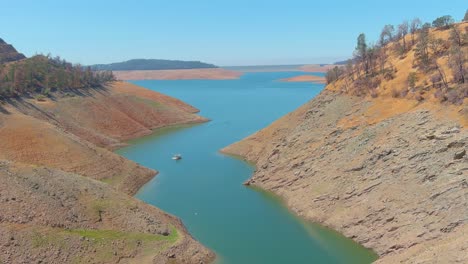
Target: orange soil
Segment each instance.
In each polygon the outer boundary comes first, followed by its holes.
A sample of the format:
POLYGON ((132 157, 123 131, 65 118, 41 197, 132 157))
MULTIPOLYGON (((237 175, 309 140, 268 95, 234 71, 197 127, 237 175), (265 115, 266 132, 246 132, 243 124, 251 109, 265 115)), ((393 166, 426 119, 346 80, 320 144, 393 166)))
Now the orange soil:
POLYGON ((117 79, 124 80, 172 80, 195 79, 210 79, 214 80, 233 79, 238 79, 242 74, 241 72, 233 71, 220 68, 214 68, 212 69, 195 69, 173 70, 156 70, 134 71, 115 71, 113 72, 117 79))
POLYGON ((122 141, 152 133, 152 129, 169 125, 202 122, 207 120, 194 114, 197 109, 173 98, 126 83, 118 82, 104 90, 93 91, 86 95, 61 98, 55 101, 48 101, 39 103, 34 100, 24 100, 14 104, 2 106, 9 114, 0 114, 0 159, 29 164, 44 166, 78 174, 107 182, 116 188, 130 194, 134 193, 145 183, 154 176, 156 172, 142 167, 135 163, 125 159, 101 147, 110 149, 124 145, 122 141))
POLYGON ((325 84, 326 83, 326 79, 325 78, 320 76, 307 75, 303 75, 301 76, 297 76, 289 78, 283 79, 281 79, 281 81, 288 82, 309 82, 325 84))

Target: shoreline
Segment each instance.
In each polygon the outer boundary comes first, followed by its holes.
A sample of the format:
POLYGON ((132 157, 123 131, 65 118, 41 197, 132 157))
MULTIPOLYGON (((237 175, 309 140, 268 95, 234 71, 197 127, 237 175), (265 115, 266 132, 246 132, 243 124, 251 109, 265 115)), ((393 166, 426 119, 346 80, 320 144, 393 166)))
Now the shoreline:
POLYGON ((113 71, 113 72, 117 79, 126 81, 147 80, 228 80, 239 79, 242 74, 242 72, 230 70, 222 68, 206 68, 202 69, 191 69, 169 70, 144 70, 122 71, 113 71))
POLYGON ((321 228, 325 229, 334 233, 343 238, 348 240, 352 240, 356 245, 372 253, 375 257, 374 261, 377 261, 380 257, 378 253, 372 248, 367 247, 363 245, 359 242, 341 232, 336 228, 332 226, 329 226, 322 222, 318 219, 313 219, 305 217, 292 209, 288 202, 286 198, 274 192, 252 182, 255 172, 258 168, 256 161, 247 159, 246 157, 240 154, 227 150, 228 146, 218 151, 222 154, 236 159, 237 159, 246 163, 254 168, 254 172, 251 177, 242 184, 248 188, 271 197, 279 204, 282 206, 302 223, 306 228, 308 224, 316 225, 321 228))
POLYGON ((299 75, 301 76, 296 76, 288 78, 281 79, 278 81, 285 82, 307 82, 319 84, 326 84, 326 80, 325 77, 312 75, 299 75))
MULTIPOLYGON (((368 183, 357 175, 363 175, 362 170, 371 172, 376 169, 383 170, 391 163, 377 164, 377 168, 356 165, 339 156, 345 154, 346 144, 354 145, 353 138, 356 133, 368 126, 370 130, 375 129, 377 133, 381 133, 380 127, 388 121, 383 120, 369 125, 363 124, 340 128, 327 127, 327 123, 335 124, 342 119, 348 119, 374 109, 371 104, 364 99, 337 94, 332 91, 325 90, 322 94, 300 107, 295 111, 280 118, 267 127, 241 140, 223 148, 221 152, 229 155, 233 154, 248 162, 256 165, 256 171, 245 183, 261 190, 271 191, 282 198, 287 208, 303 219, 317 223, 336 231, 378 254, 377 263, 396 263, 393 261, 407 257, 415 257, 429 245, 436 249, 428 249, 442 252, 444 246, 460 239, 455 233, 438 233, 431 237, 420 238, 417 232, 423 232, 419 226, 426 222, 412 221, 412 207, 421 200, 428 200, 425 195, 427 186, 417 185, 421 190, 412 195, 412 203, 401 205, 397 202, 388 204, 382 212, 379 206, 378 198, 385 194, 386 199, 396 199, 394 194, 381 188, 394 190, 400 181, 407 179, 403 174, 390 182, 385 182, 386 177, 380 176, 368 183), (311 142, 310 147, 291 147, 290 138, 311 142), (324 123, 313 130, 303 130, 297 131, 298 127, 307 127, 320 122, 324 123), (396 241, 400 236, 406 244, 398 244, 403 250, 394 250, 396 241), (326 151, 330 146, 340 149, 337 153, 326 151), (342 186, 344 181, 340 175, 350 174, 346 179, 346 187, 342 186), (335 164, 326 163, 329 159, 342 160, 335 164), (296 155, 302 151, 309 153, 301 158, 296 155), (388 219, 386 223, 380 224, 378 219, 388 219), (362 199, 371 201, 360 205, 362 199), (305 204, 304 199, 315 201, 305 204), (307 168, 313 168, 310 176, 307 168), (314 174, 320 170, 320 177, 314 174), (308 187, 306 192, 306 186, 317 186, 317 188, 308 187), (412 222, 414 226, 408 225, 407 221, 412 222), (339 172, 341 167, 345 172, 339 172), (342 140, 349 137, 348 141, 342 140), (309 158, 312 154, 315 158, 309 158)), ((439 127, 438 131, 449 131, 456 120, 440 120, 437 110, 431 112, 434 116, 426 121, 431 126, 439 127)), ((410 152, 406 156, 411 157, 416 149, 410 148, 406 149, 391 141, 382 146, 398 150, 395 159, 399 159, 399 152, 410 152)), ((407 112, 408 118, 418 119, 418 114, 430 116, 424 105, 407 112)), ((398 127, 401 122, 408 124, 403 114, 391 119, 398 127)), ((452 140, 461 140, 462 130, 446 137, 452 140)), ((447 225, 446 221, 437 220, 434 228, 442 228, 447 225)), ((433 193, 443 192, 444 185, 439 184, 433 193)), ((461 212, 451 216, 455 222, 461 217, 461 212)), ((459 190, 453 190, 454 195, 460 195, 459 190)), ((459 232, 463 232, 464 225, 460 225, 459 232)), ((420 121, 415 121, 420 126, 426 126, 420 121)), ((446 144, 441 137, 438 142, 446 144)), ((446 158, 453 161, 453 155, 446 158)), ((425 210, 424 203, 419 210, 425 210)), ((371 155, 362 159, 372 159, 371 155)), ((454 255, 461 249, 456 248, 454 255)), ((432 146, 420 146, 421 149, 432 146)), ((443 156, 439 152, 438 159, 443 156)), ((454 207, 460 206, 458 202, 454 207)), ((406 139, 418 142, 418 140, 406 139)))
MULTIPOLYGON (((152 129, 152 132, 145 135, 133 137, 127 140, 123 141, 123 145, 117 147, 117 148, 109 150, 121 157, 127 159, 119 153, 119 149, 120 150, 127 147, 132 145, 134 141, 145 140, 145 138, 149 138, 157 135, 159 133, 164 131, 162 130, 183 129, 188 128, 203 124, 211 121, 210 119, 206 119, 198 122, 193 122, 174 124, 159 127, 152 129)), ((135 198, 139 191, 159 174, 159 172, 156 168, 154 175, 145 182, 138 182, 139 187, 137 187, 135 191, 129 194, 131 196, 135 198)))

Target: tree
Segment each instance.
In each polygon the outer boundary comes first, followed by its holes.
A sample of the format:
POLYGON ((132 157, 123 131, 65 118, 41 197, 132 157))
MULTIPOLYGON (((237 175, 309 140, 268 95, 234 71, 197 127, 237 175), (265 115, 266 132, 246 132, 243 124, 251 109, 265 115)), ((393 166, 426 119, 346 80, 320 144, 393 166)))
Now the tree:
POLYGON ((418 18, 414 18, 411 22, 410 27, 410 31, 412 39, 412 45, 416 44, 415 43, 415 41, 414 37, 416 33, 420 28, 422 23, 420 19, 418 18))
POLYGON ((368 66, 366 62, 367 52, 367 48, 366 37, 364 33, 361 33, 358 37, 357 41, 356 52, 356 57, 357 61, 364 65, 364 70, 367 75, 369 70, 368 66))
POLYGON ((454 19, 449 15, 445 15, 445 16, 440 17, 436 19, 432 22, 432 26, 438 28, 446 28, 453 24, 454 23, 454 19))
POLYGON ((464 17, 463 21, 467 22, 468 20, 468 8, 467 10, 464 17))
POLYGON ((428 30, 432 27, 430 23, 427 22, 423 24, 421 28, 423 30, 428 30))
POLYGON ((327 84, 329 84, 335 81, 344 73, 342 67, 335 66, 335 67, 327 71, 326 76, 327 84))
POLYGON ((403 23, 398 26, 398 37, 403 39, 403 50, 407 51, 406 50, 406 39, 405 37, 408 32, 409 26, 408 21, 404 21, 403 23))
POLYGON ((385 25, 380 35, 380 45, 383 46, 393 40, 394 30, 395 32, 394 26, 389 24, 387 25, 385 25))
POLYGON ((422 29, 419 34, 418 41, 416 45, 415 52, 415 58, 420 68, 422 68, 426 70, 428 69, 430 65, 429 46, 430 37, 429 36, 429 29, 422 29))
POLYGON ((463 48, 464 41, 461 33, 457 27, 453 27, 450 33, 450 37, 449 38, 450 42, 449 59, 449 67, 452 69, 454 81, 458 83, 465 83, 466 81, 467 69, 465 68, 466 60, 466 55, 463 48))

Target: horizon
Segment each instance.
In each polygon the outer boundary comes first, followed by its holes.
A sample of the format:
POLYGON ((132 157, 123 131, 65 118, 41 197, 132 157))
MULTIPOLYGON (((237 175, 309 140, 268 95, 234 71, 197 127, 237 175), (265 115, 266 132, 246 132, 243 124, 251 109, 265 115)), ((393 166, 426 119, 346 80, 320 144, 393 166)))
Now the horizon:
POLYGON ((450 2, 450 6, 438 1, 395 1, 387 7, 372 1, 363 1, 351 4, 343 0, 339 1, 332 6, 326 3, 312 3, 302 0, 286 3, 264 3, 260 1, 254 3, 244 0, 221 4, 211 0, 198 3, 183 1, 166 2, 158 1, 143 1, 137 4, 102 1, 95 3, 89 0, 73 3, 51 0, 39 2, 28 0, 3 3, 5 14, 0 17, 0 23, 14 25, 3 29, 0 37, 27 56, 49 53, 75 63, 86 65, 115 63, 137 58, 194 61, 201 61, 222 67, 320 64, 330 64, 351 58, 356 39, 361 32, 366 34, 368 41, 375 42, 384 24, 395 24, 418 17, 425 22, 430 22, 439 16, 450 15, 457 21, 461 20, 466 10, 465 1, 456 0, 450 2), (344 23, 350 30, 342 30, 344 23))

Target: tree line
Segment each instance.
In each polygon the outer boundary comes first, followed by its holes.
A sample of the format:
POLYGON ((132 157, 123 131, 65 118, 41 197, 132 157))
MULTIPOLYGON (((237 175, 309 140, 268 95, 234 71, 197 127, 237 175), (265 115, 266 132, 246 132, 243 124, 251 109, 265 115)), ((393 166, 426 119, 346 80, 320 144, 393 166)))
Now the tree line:
MULTIPOLYGON (((366 40, 366 35, 362 32, 357 39, 357 43, 353 57, 344 67, 335 67, 326 73, 327 84, 344 77, 346 90, 350 89, 357 95, 369 94, 377 97, 376 89, 383 79, 388 80, 395 78, 396 68, 387 60, 390 52, 404 58, 411 49, 415 51, 414 68, 428 75, 432 74, 431 79, 433 86, 440 89, 436 95, 450 101, 462 102, 464 97, 468 97, 467 78, 468 73, 467 60, 468 26, 463 33, 454 23, 454 19, 450 16, 442 16, 429 23, 424 23, 418 18, 404 22, 396 26, 392 25, 385 25, 382 30, 377 44, 369 44, 366 40), (450 36, 448 40, 439 39, 430 34, 430 28, 445 30, 450 29, 450 36), (451 76, 447 76, 447 74, 437 60, 443 56, 448 56, 448 65, 451 70, 451 76), (461 88, 455 91, 451 88, 461 88), (347 83, 349 78, 352 83, 347 83)), ((413 72, 408 72, 408 89, 401 90, 401 94, 396 94, 393 96, 405 96, 408 91, 416 89, 417 75, 413 72)), ((463 20, 468 22, 468 10, 463 20)))
POLYGON ((89 67, 82 67, 80 64, 74 65, 58 57, 54 57, 41 55, 37 55, 27 59, 10 63, 0 64, 0 97, 7 98, 18 96, 40 94, 44 96, 48 96, 50 92, 71 89, 79 89, 94 88, 102 86, 107 83, 116 80, 111 71, 94 71, 89 67))

